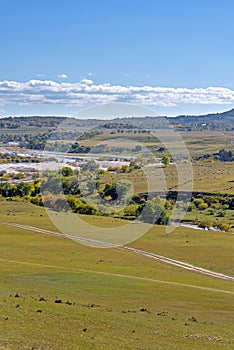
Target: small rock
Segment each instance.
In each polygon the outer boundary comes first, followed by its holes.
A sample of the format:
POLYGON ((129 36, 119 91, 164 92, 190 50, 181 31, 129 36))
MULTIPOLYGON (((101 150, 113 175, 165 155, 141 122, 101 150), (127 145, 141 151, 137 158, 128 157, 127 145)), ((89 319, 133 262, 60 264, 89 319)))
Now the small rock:
POLYGON ((40 296, 39 301, 45 301, 47 300, 43 297, 41 297, 40 296))
POLYGON ((142 308, 141 307, 140 312, 148 312, 150 311, 146 308, 142 308))
POLYGON ((157 315, 160 316, 167 316, 168 314, 168 312, 162 311, 163 312, 158 312, 157 315))
POLYGON ((62 302, 62 300, 61 299, 57 299, 53 302, 56 303, 61 304, 62 302))

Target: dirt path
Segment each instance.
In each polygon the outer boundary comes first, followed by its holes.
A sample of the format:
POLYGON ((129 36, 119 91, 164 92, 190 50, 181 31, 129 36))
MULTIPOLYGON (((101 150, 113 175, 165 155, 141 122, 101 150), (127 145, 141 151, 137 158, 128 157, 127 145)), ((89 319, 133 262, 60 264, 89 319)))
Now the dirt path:
POLYGON ((135 254, 142 255, 148 258, 154 259, 168 264, 188 270, 213 277, 225 280, 234 282, 234 277, 223 274, 206 269, 174 259, 160 255, 146 251, 130 247, 97 240, 71 235, 64 234, 57 232, 46 230, 39 228, 27 225, 6 222, 2 224, 16 227, 31 231, 49 235, 51 235, 71 239, 78 242, 82 243, 82 242, 87 244, 91 243, 102 246, 118 249, 124 250, 135 254))

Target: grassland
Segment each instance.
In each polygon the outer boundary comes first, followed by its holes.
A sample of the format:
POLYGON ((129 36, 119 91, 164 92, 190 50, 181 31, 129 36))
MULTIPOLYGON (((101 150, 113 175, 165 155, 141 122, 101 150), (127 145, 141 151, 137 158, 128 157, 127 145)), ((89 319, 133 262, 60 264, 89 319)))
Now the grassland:
MULTIPOLYGON (((179 132, 184 142, 190 153, 191 157, 202 155, 209 153, 214 153, 218 151, 223 148, 228 149, 232 151, 234 150, 233 137, 233 132, 225 133, 217 131, 206 131, 202 132, 179 132)), ((157 152, 157 149, 163 146, 161 142, 154 137, 153 133, 151 134, 126 133, 122 134, 111 134, 106 132, 92 138, 85 140, 80 140, 79 143, 83 145, 88 146, 94 147, 100 143, 104 142, 106 140, 111 140, 111 144, 115 145, 114 144, 114 139, 125 138, 129 140, 133 140, 146 147, 153 152, 158 156, 161 154, 157 152)), ((120 144, 119 141, 116 140, 116 144, 120 144)), ((168 140, 168 145, 170 145, 170 140, 168 140)), ((173 146, 173 139, 171 143, 173 146)))
MULTIPOLYGON (((234 194, 234 162, 227 163, 219 162, 208 163, 206 162, 195 162, 191 165, 193 166, 194 187, 194 191, 215 192, 234 194)), ((192 158, 206 154, 212 154, 222 149, 226 149, 234 151, 233 137, 233 133, 213 132, 205 131, 207 132, 181 132, 180 134, 192 158)), ((119 134, 114 134, 104 133, 91 139, 78 141, 83 145, 93 147, 107 140, 111 140, 111 145, 121 146, 125 142, 116 140, 119 138, 125 138, 137 142, 141 145, 146 147, 157 156, 161 158, 162 154, 158 150, 162 145, 153 135, 147 134, 135 134, 131 133, 119 134)), ((178 178, 176 166, 172 164, 163 170, 157 167, 153 169, 155 181, 161 188, 165 185, 168 190, 176 190, 178 186, 178 178)), ((116 176, 113 174, 108 174, 103 177, 103 182, 113 181, 127 178, 131 180, 133 184, 135 193, 143 192, 147 191, 147 173, 145 174, 140 170, 130 174, 120 174, 116 176)), ((183 174, 182 176, 186 178, 188 170, 185 165, 183 174)), ((173 146, 173 141, 168 140, 168 145, 173 146)))
POLYGON ((37 127, 24 127, 22 128, 17 129, 1 128, 0 131, 0 135, 22 135, 27 134, 36 135, 40 133, 48 132, 52 129, 48 127, 35 128, 37 127))
MULTIPOLYGON (((0 349, 19 350, 107 350, 125 349, 130 350, 228 350, 234 348, 233 325, 234 297, 234 283, 206 276, 128 252, 115 249, 92 248, 61 237, 48 236, 18 228, 3 225, 4 221, 30 225, 50 230, 58 231, 44 209, 25 202, 1 201, 0 210, 0 349)), ((228 275, 234 276, 233 233, 201 231, 181 227, 168 234, 163 226, 154 226, 144 236, 128 245, 137 248, 156 253, 228 275)), ((193 164, 194 190, 198 191, 234 194, 233 163, 206 163, 198 162, 193 164)), ((182 135, 192 157, 203 154, 215 152, 222 148, 233 150, 233 134, 207 133, 186 133, 182 135)), ((96 216, 80 216, 84 221, 93 227, 121 227, 121 231, 130 239, 134 232, 125 228, 126 222, 120 219, 96 216)), ((130 174, 107 174, 102 177, 102 183, 124 179, 132 180, 135 193, 147 191, 146 176, 138 170, 130 174)), ((165 180, 167 189, 177 190, 177 175, 176 166, 172 164, 166 168, 154 170, 154 178, 160 189, 165 180)), ((157 150, 162 144, 148 135, 125 134, 126 137, 133 138, 157 154, 157 150)), ((80 141, 81 144, 94 146, 106 139, 124 136, 103 134, 93 139, 80 141)), ((74 230, 68 216, 64 212, 61 216, 68 230, 74 230)), ((186 220, 194 219, 197 212, 187 213, 186 220)), ((81 226, 74 227, 80 236, 84 233, 81 226)), ((227 211, 225 219, 233 220, 231 211, 227 211)), ((206 216, 205 211, 198 215, 206 216)))
MULTIPOLYGON (((192 171, 193 173, 193 185, 191 188, 195 191, 234 194, 234 163, 224 163, 216 162, 214 163, 194 163, 192 171)), ((101 179, 102 183, 119 181, 122 180, 127 179, 131 181, 134 188, 134 192, 137 193, 148 192, 148 187, 147 178, 153 175, 155 191, 164 190, 178 190, 178 180, 177 165, 172 164, 164 169, 158 167, 150 168, 145 171, 141 169, 137 170, 130 174, 106 174, 101 179)), ((183 178, 190 179, 191 175, 189 166, 181 165, 180 169, 183 178)))
MULTIPOLYGON (((48 349, 52 350, 89 349, 141 349, 145 350, 156 349, 196 349, 233 349, 233 283, 227 282, 188 271, 127 252, 113 249, 98 249, 78 244, 68 239, 43 235, 17 228, 0 225, 0 253, 1 279, 0 300, 0 349, 48 349)), ((233 235, 215 232, 206 232, 180 228, 167 235, 164 228, 155 226, 146 235, 130 245, 143 249, 173 257, 222 272, 234 275, 233 235)), ((56 230, 43 208, 33 206, 27 203, 11 202, 1 202, 0 215, 0 222, 17 222, 47 229, 56 230)), ((123 225, 122 221, 116 219, 99 217, 83 217, 88 223, 103 226, 123 225)))

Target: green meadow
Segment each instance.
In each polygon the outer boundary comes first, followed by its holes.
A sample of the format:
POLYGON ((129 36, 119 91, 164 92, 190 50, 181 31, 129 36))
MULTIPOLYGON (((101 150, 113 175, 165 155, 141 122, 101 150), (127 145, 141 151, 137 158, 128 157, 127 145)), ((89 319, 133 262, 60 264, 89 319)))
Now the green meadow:
MULTIPOLYGON (((129 252, 106 248, 93 248, 62 237, 54 237, 0 224, 0 272, 1 276, 0 297, 0 349, 82 349, 146 349, 233 349, 233 303, 234 287, 233 283, 189 271, 129 252)), ((128 245, 160 254, 234 276, 233 234, 229 233, 200 231, 191 229, 179 228, 168 234, 163 226, 155 226, 141 238, 128 245)), ((49 219, 44 209, 24 202, 11 202, 1 201, 0 222, 12 222, 30 225, 50 230, 57 230, 49 219)), ((127 222, 111 218, 82 216, 82 220, 92 225, 112 228, 121 225, 122 231, 127 222)))

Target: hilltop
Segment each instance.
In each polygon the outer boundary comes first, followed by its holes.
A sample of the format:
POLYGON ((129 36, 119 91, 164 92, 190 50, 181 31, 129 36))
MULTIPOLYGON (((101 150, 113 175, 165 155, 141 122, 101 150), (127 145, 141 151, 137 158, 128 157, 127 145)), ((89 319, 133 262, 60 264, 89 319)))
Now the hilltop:
POLYGON ((172 126, 177 129, 182 130, 203 130, 209 128, 216 130, 221 130, 225 129, 230 131, 234 129, 234 109, 220 113, 216 113, 201 115, 181 115, 174 117, 161 116, 155 117, 148 116, 142 117, 133 116, 133 117, 116 118, 103 120, 104 119, 78 119, 71 117, 47 116, 33 116, 11 117, 5 117, 0 119, 0 130, 8 129, 35 128, 46 128, 53 129, 58 127, 62 123, 67 126, 75 127, 86 129, 97 127, 105 129, 150 129, 170 127, 172 126))

